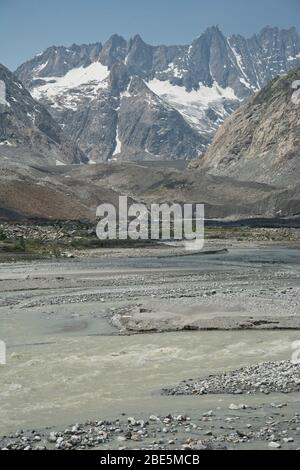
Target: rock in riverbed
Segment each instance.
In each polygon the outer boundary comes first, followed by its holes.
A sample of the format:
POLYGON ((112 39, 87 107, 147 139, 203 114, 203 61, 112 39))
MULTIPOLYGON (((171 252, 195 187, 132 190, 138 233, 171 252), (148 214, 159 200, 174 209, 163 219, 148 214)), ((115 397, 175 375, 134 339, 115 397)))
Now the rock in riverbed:
POLYGON ((192 395, 215 394, 250 394, 258 392, 268 394, 272 392, 288 393, 300 391, 300 364, 295 364, 290 361, 281 361, 279 362, 267 362, 252 366, 246 367, 214 376, 189 382, 183 382, 173 388, 167 389, 163 389, 163 393, 169 395, 192 395))

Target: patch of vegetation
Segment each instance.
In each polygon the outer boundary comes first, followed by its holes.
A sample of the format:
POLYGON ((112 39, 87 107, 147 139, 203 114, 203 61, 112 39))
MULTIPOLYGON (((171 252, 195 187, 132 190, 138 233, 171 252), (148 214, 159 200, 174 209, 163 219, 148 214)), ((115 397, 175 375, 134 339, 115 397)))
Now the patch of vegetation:
POLYGON ((69 237, 61 240, 47 241, 32 239, 25 239, 21 237, 16 240, 11 240, 5 239, 0 241, 0 260, 5 261, 11 261, 19 259, 38 259, 61 258, 70 254, 77 250, 91 250, 99 248, 121 248, 142 247, 148 245, 151 241, 116 240, 100 240, 93 235, 88 235, 84 237, 80 237, 76 234, 75 238, 69 237))
POLYGON ((0 241, 6 240, 7 238, 7 237, 3 230, 1 228, 0 231, 0 241))
POLYGON ((23 237, 21 237, 15 241, 11 241, 4 238, 1 239, 2 243, 0 243, 0 251, 7 252, 25 252, 26 250, 26 243, 23 237))
POLYGON ((221 239, 234 237, 235 238, 240 238, 249 237, 250 234, 251 236, 251 232, 248 228, 236 227, 205 227, 205 238, 210 239, 221 239))
POLYGON ((140 247, 143 246, 148 245, 153 242, 150 240, 144 240, 146 241, 140 240, 135 241, 133 240, 101 240, 95 237, 91 238, 92 237, 83 237, 81 238, 76 238, 71 241, 70 246, 76 249, 85 249, 108 248, 122 248, 138 246, 140 247))
POLYGON ((9 253, 23 254, 27 257, 31 255, 33 256, 42 257, 60 256, 60 250, 56 247, 54 243, 47 243, 35 240, 25 240, 22 236, 16 240, 5 240, 0 242, 0 251, 2 254, 9 253))

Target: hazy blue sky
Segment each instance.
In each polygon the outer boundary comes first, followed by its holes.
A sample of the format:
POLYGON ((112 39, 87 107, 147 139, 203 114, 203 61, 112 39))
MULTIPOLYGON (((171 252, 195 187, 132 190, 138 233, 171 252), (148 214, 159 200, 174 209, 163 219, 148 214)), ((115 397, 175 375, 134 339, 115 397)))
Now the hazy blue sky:
POLYGON ((112 33, 118 33, 127 38, 139 32, 145 41, 154 44, 179 44, 188 43, 209 26, 217 24, 225 34, 239 33, 249 36, 267 25, 283 27, 296 26, 300 32, 300 0, 136 0, 0 0, 0 62, 13 69, 22 62, 51 45, 69 45, 73 43, 87 43, 99 41, 104 42, 112 33))

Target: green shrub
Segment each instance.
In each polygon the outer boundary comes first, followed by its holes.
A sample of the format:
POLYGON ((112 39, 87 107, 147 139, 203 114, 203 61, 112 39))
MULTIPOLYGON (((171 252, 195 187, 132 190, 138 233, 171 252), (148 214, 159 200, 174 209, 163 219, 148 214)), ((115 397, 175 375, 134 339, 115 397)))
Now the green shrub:
POLYGON ((0 241, 3 241, 7 239, 7 237, 3 230, 1 228, 0 231, 0 241))

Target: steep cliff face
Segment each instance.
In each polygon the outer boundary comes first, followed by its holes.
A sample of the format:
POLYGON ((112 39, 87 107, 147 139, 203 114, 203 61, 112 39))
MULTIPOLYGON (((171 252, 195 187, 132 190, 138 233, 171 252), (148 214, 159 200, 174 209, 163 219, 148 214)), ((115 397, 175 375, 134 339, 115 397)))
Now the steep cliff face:
POLYGON ((285 76, 275 79, 261 91, 251 98, 230 118, 221 126, 203 159, 197 162, 197 167, 208 169, 212 174, 226 175, 243 180, 263 181, 285 187, 293 185, 299 185, 300 179, 300 68, 289 73, 285 76))
POLYGON ((276 76, 300 65, 300 39, 296 29, 284 30, 268 27, 248 40, 240 36, 225 37, 216 26, 208 29, 189 45, 175 46, 149 46, 138 35, 128 41, 115 34, 103 45, 99 43, 88 45, 66 47, 52 47, 19 67, 16 72, 36 100, 44 104, 52 115, 76 141, 92 161, 102 161, 121 159, 192 159, 203 153, 218 127, 244 100, 265 85, 276 76), (144 83, 130 100, 130 83, 136 83, 136 78, 144 83), (137 95, 145 112, 136 112, 137 95), (153 112, 154 100, 157 111, 153 112), (173 111, 166 114, 167 107, 173 111), (129 124, 123 115, 129 118, 129 124), (129 139, 129 128, 132 135, 129 139))
POLYGON ((35 101, 14 74, 0 64, 0 79, 5 85, 5 99, 0 106, 0 158, 6 158, 27 163, 54 164, 59 163, 80 163, 86 161, 83 153, 63 132, 61 128, 55 121, 43 105, 35 101))

